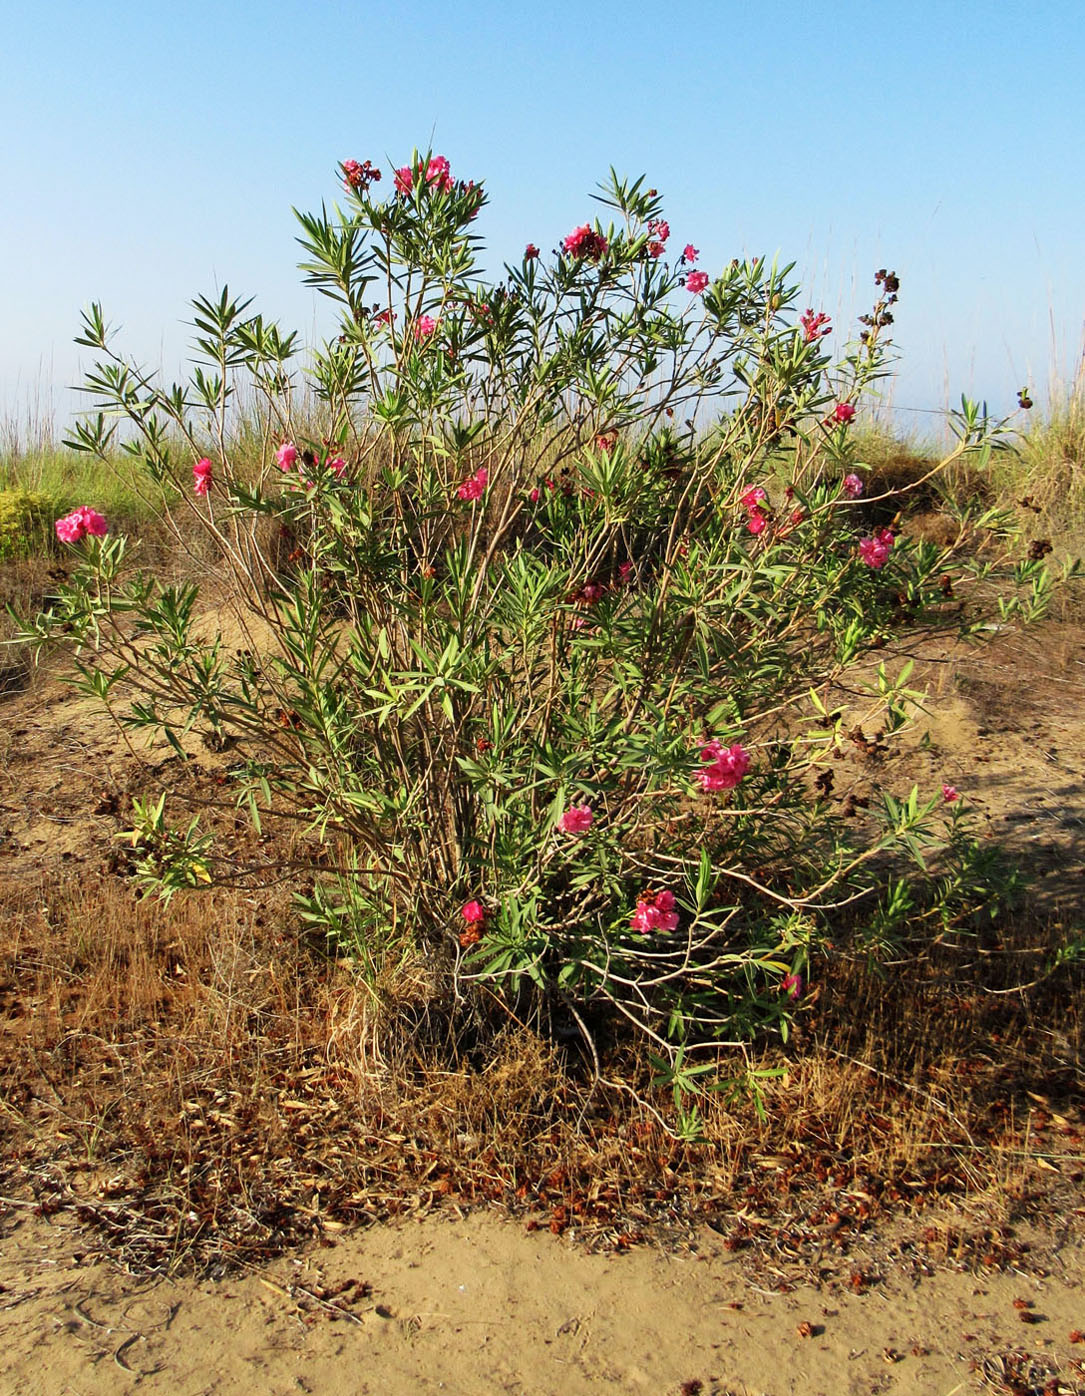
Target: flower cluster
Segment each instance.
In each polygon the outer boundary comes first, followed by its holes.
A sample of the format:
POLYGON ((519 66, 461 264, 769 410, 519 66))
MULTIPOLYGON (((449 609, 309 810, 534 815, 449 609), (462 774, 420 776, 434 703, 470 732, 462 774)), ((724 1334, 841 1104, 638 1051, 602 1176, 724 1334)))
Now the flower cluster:
POLYGON ((699 250, 691 244, 686 244, 682 253, 682 261, 688 265, 693 265, 699 257, 699 250))
POLYGON ((193 467, 194 487, 194 494, 198 497, 203 497, 208 495, 212 481, 213 466, 211 460, 205 457, 200 459, 193 467))
POLYGON ((565 252, 574 259, 598 262, 608 251, 608 242, 601 234, 586 224, 576 228, 563 241, 562 245, 565 252))
POLYGON ((606 587, 602 582, 589 581, 579 588, 574 595, 574 600, 587 605, 593 605, 605 595, 606 587))
POLYGON ((427 315, 423 315, 416 320, 413 327, 414 338, 419 342, 431 336, 435 332, 438 321, 427 315))
POLYGON ((366 192, 372 183, 381 181, 382 176, 381 171, 368 160, 361 163, 349 158, 341 164, 345 186, 348 190, 366 192))
POLYGON ((462 907, 461 914, 466 923, 466 927, 459 937, 460 947, 467 948, 477 943, 481 939, 486 917, 485 908, 476 900, 471 900, 462 907))
POLYGON ((793 971, 785 976, 781 982, 780 989, 793 1001, 801 997, 803 991, 804 983, 802 975, 793 971))
POLYGON ((864 483, 860 477, 853 473, 848 473, 843 480, 843 488, 846 495, 852 499, 857 499, 862 496, 864 489, 864 483))
MULTIPOLYGON (((319 455, 306 453, 303 457, 293 442, 283 442, 276 451, 276 462, 280 470, 286 473, 296 469, 298 473, 301 487, 312 488, 313 482, 306 474, 306 466, 311 462, 312 469, 320 469, 321 463, 319 455)), ((343 477, 347 463, 339 456, 333 456, 326 460, 323 467, 338 479, 343 477)), ((293 482, 289 487, 297 488, 299 482, 293 482)), ((197 485, 196 493, 206 493, 206 489, 201 491, 197 485)), ((211 464, 207 461, 208 470, 211 464)), ((201 467, 206 462, 200 462, 201 467)))
POLYGON ((670 235, 669 223, 665 220, 648 220, 648 230, 651 237, 647 247, 648 254, 652 259, 657 259, 665 253, 665 245, 670 235))
POLYGON ((755 486, 746 491, 740 498, 740 502, 747 511, 747 528, 750 533, 757 535, 764 531, 768 521, 766 516, 761 507, 768 499, 767 493, 763 487, 755 486))
POLYGON ((707 274, 702 271, 692 271, 685 278, 684 284, 687 290, 694 294, 700 294, 706 289, 709 283, 709 278, 707 274))
POLYGON ((426 163, 419 159, 416 169, 406 166, 396 169, 394 183, 396 192, 403 195, 409 195, 414 188, 416 182, 443 193, 453 190, 454 184, 450 171, 449 161, 443 156, 434 156, 426 163))
POLYGON ((874 569, 879 569, 884 566, 895 541, 894 535, 890 529, 884 528, 876 531, 873 537, 867 537, 860 540, 858 547, 862 559, 866 565, 874 569))
POLYGON ((108 530, 105 517, 85 505, 79 507, 67 515, 55 521, 55 530, 57 538, 62 542, 71 543, 79 542, 85 536, 104 537, 108 530))
POLYGON ((649 889, 639 895, 630 923, 632 930, 642 934, 657 931, 671 932, 677 929, 679 920, 673 893, 667 890, 654 892, 649 889))
POLYGON ((459 499, 471 502, 475 502, 481 499, 485 491, 488 481, 488 470, 484 467, 480 467, 474 475, 459 485, 457 495, 459 499))
POLYGON ((750 761, 749 752, 738 742, 726 749, 718 739, 712 739, 701 748, 700 760, 706 764, 696 773, 695 778, 705 791, 733 790, 748 772, 750 761))
POLYGON ((594 817, 590 806, 586 804, 572 806, 561 815, 558 821, 558 825, 563 832, 580 835, 588 831, 592 824, 594 817))
POLYGON ((831 333, 831 324, 830 317, 823 312, 815 313, 812 309, 808 309, 800 316, 800 322, 803 330, 805 342, 809 343, 817 340, 831 333))
POLYGON ((846 402, 838 402, 835 406, 832 415, 832 421, 839 424, 847 424, 851 422, 856 414, 856 409, 853 404, 846 402))
POLYGON ((524 257, 525 261, 533 260, 539 257, 540 251, 538 247, 534 244, 529 242, 525 248, 524 257))

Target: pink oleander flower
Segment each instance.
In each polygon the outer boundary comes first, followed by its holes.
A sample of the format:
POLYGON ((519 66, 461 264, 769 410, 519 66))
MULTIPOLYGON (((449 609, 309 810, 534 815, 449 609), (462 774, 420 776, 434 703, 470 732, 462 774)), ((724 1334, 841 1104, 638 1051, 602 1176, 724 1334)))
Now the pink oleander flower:
POLYGON ((533 504, 537 503, 540 497, 540 491, 537 486, 532 488, 528 497, 530 502, 533 504))
POLYGON ((757 509, 769 499, 764 487, 756 486, 747 490, 740 498, 739 503, 749 511, 757 509))
POLYGON ((683 248, 682 259, 688 266, 694 264, 700 255, 698 250, 692 244, 688 244, 683 248))
POLYGON ((393 324, 396 317, 394 312, 389 309, 384 309, 376 314, 373 318, 375 324, 383 326, 389 326, 393 324))
POLYGON ((802 975, 797 973, 790 973, 783 978, 780 985, 781 991, 785 992, 792 1001, 796 1000, 802 995, 804 984, 802 975))
POLYGON ((329 459, 326 463, 326 468, 337 478, 342 478, 346 468, 346 463, 341 457, 336 456, 329 459))
POLYGON ((759 509, 754 509, 749 512, 746 528, 749 532, 755 536, 761 534, 766 527, 768 521, 765 515, 759 509))
POLYGON ((443 156, 434 156, 429 161, 426 169, 425 178, 427 185, 436 186, 441 193, 452 190, 454 182, 451 177, 449 161, 443 156))
POLYGON ((657 241, 648 242, 647 249, 648 255, 654 259, 658 259, 664 255, 665 249, 664 243, 657 241))
POLYGON ((198 497, 207 496, 211 485, 213 468, 212 463, 209 458, 202 458, 193 466, 194 488, 194 494, 198 497))
POLYGON ((612 433, 605 433, 597 436, 595 440, 595 446, 598 451, 608 454, 613 450, 617 439, 616 434, 612 433))
POLYGON ((860 477, 853 473, 849 473, 844 477, 843 484, 843 488, 848 497, 854 499, 860 498, 864 490, 864 482, 860 477))
POLYGON ((284 442, 278 449, 276 456, 277 465, 284 473, 295 467, 299 457, 298 450, 292 442, 284 442))
POLYGON ((404 194, 410 194, 413 188, 414 177, 413 172, 408 165, 395 170, 394 187, 397 193, 404 194))
POLYGON ((859 543, 858 547, 860 555, 866 565, 876 570, 881 569, 888 559, 889 553, 893 543, 893 535, 887 530, 882 530, 873 537, 862 538, 859 543), (887 533, 888 541, 884 537, 887 533))
POLYGON ((643 934, 655 931, 671 932, 677 929, 679 918, 675 905, 674 894, 666 890, 658 892, 646 890, 638 897, 636 908, 631 917, 630 923, 633 930, 643 934))
POLYGON ((558 822, 559 826, 563 832, 580 835, 588 831, 592 824, 594 817, 591 809, 586 803, 571 807, 562 814, 558 822))
POLYGON ((633 572, 633 563, 627 560, 618 565, 619 578, 623 583, 629 580, 633 572))
POLYGON ((79 512, 82 517, 86 532, 89 536, 104 537, 108 531, 108 526, 104 517, 100 514, 86 506, 81 506, 79 512))
POLYGON ((943 799, 945 803, 953 803, 960 797, 957 788, 949 784, 943 784, 942 789, 943 799))
POLYGON ((850 423, 856 415, 856 408, 851 403, 845 402, 838 402, 835 406, 833 411, 832 418, 836 423, 845 424, 850 423))
POLYGON ((594 605, 605 593, 606 587, 598 582, 589 581, 580 587, 573 595, 572 600, 588 605, 594 605))
POLYGON ((461 914, 464 920, 470 925, 483 921, 486 914, 482 905, 476 900, 472 900, 465 903, 461 910, 461 914))
POLYGON ((480 467, 474 476, 460 484, 457 490, 457 496, 462 500, 474 502, 482 498, 488 482, 488 470, 484 467, 480 467))
POLYGON ((532 243, 529 242, 525 248, 524 259, 526 261, 532 260, 538 258, 540 254, 539 248, 532 243))
POLYGON ((427 315, 423 315, 416 320, 413 329, 414 338, 419 342, 427 338, 433 334, 437 327, 437 321, 427 315))
POLYGON ((563 241, 563 248, 566 253, 576 259, 597 262, 605 255, 608 249, 608 243, 602 235, 586 224, 574 229, 563 241))
POLYGON ((77 543, 85 536, 104 537, 109 530, 104 517, 84 504, 67 515, 55 521, 55 530, 58 540, 69 543, 77 543))
POLYGON ((699 294, 705 290, 709 284, 709 278, 707 274, 702 271, 693 271, 686 276, 684 284, 687 290, 694 294, 699 294))
POLYGON ((712 739, 700 750, 700 760, 707 764, 695 773, 695 778, 707 792, 734 788, 748 772, 750 761, 749 752, 738 742, 727 748, 723 747, 718 739, 712 739))
POLYGON ((650 220, 647 225, 649 231, 659 242, 664 243, 669 239, 670 233, 669 223, 663 219, 658 220, 650 220))
POLYGON ((822 312, 815 313, 812 309, 807 309, 800 318, 805 341, 809 343, 821 338, 831 333, 831 324, 830 317, 822 312))

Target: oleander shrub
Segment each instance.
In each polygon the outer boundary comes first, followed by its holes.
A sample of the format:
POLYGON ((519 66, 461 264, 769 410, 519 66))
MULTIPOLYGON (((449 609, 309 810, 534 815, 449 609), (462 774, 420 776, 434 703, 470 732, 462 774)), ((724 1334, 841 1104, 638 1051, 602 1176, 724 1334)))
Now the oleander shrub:
MULTIPOLYGON (((612 175, 598 195, 607 221, 584 222, 545 255, 533 246, 492 281, 480 272, 483 185, 454 178, 444 157, 415 153, 382 198, 374 166, 345 161, 343 205, 299 216, 304 278, 335 305, 335 332, 311 350, 227 292, 194 301, 195 363, 187 382, 160 385, 117 352, 99 306, 88 311, 80 341, 98 356, 85 384, 97 407, 70 444, 100 456, 123 448, 163 490, 177 533, 210 540, 214 561, 200 578, 171 585, 140 569, 91 506, 57 523, 80 558, 54 604, 26 633, 72 649, 77 684, 106 701, 125 729, 162 735, 189 760, 194 733, 224 753, 235 800, 275 839, 300 828, 315 846, 298 912, 377 986, 389 962, 422 958, 454 1011, 482 981, 521 1018, 574 1026, 599 1062, 599 1042, 646 1041, 687 1131, 696 1124, 684 1101, 717 1073, 720 1055, 788 1024, 828 935, 859 920, 880 947, 909 930, 961 931, 994 895, 954 791, 890 791, 865 820, 845 821, 829 798, 831 762, 845 741, 841 685, 866 695, 861 727, 889 745, 914 711, 908 665, 883 662, 893 637, 945 630, 979 636, 990 617, 1041 614, 1053 581, 1043 560, 1017 559, 1006 519, 985 507, 958 507, 951 543, 907 542, 879 512, 902 494, 866 491, 849 435, 867 389, 889 371, 897 277, 883 269, 861 336, 831 355, 828 317, 804 306, 790 268, 755 257, 703 272, 692 243, 676 254, 658 192, 612 175), (210 602, 227 587, 262 642, 239 649, 207 626, 210 602), (231 456, 232 415, 239 391, 259 405, 261 456, 253 468, 251 415, 244 467, 231 456), (300 394, 316 395, 320 421, 298 415, 300 394)), ((172 828, 162 801, 138 804, 131 838, 142 877, 168 895, 239 871, 195 820, 172 828)), ((966 400, 953 420, 958 445, 923 478, 963 457, 982 470, 998 427, 966 400)))

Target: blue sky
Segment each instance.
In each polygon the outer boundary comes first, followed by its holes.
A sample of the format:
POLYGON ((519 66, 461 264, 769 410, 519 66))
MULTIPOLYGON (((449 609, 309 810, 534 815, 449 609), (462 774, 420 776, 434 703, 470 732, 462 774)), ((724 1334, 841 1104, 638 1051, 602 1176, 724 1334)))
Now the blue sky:
POLYGON ((1030 3, 778 3, 542 3, 273 0, 263 4, 0 3, 0 130, 0 411, 9 414, 36 397, 63 419, 81 359, 71 343, 83 304, 100 299, 130 351, 174 374, 187 342, 187 300, 222 286, 257 297, 257 308, 308 334, 325 323, 311 293, 300 286, 292 211, 336 199, 335 162, 349 157, 401 164, 415 144, 447 154, 456 177, 484 179, 492 202, 479 221, 495 266, 533 240, 545 250, 594 212, 588 196, 611 164, 628 175, 643 173, 663 192, 676 246, 694 241, 709 273, 737 254, 776 253, 798 262, 808 304, 829 310, 844 330, 872 297, 875 268, 894 267, 903 279, 896 338, 904 358, 892 398, 904 421, 928 428, 935 410, 967 391, 1008 412, 1026 380, 1043 395, 1054 374, 1071 378, 1079 361, 1085 301, 1082 74, 1085 70, 1085 12, 1077 0, 1030 3))

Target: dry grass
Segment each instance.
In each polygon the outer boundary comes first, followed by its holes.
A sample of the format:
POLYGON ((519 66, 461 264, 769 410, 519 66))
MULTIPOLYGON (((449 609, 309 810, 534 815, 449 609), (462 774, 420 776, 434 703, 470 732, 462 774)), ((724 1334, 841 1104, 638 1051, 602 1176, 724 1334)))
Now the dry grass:
MULTIPOLYGON (((377 998, 347 970, 292 934, 281 896, 216 892, 160 904, 138 900, 119 877, 96 875, 7 891, 0 943, 0 1130, 9 1192, 27 1187, 44 1211, 70 1206, 133 1266, 220 1268, 353 1223, 444 1205, 500 1204, 558 1232, 570 1227, 597 1244, 625 1246, 650 1229, 707 1220, 736 1248, 756 1242, 777 1254, 810 1256, 826 1245, 843 1248, 889 1212, 921 1213, 936 1198, 952 1197, 965 1208, 955 1240, 938 1230, 927 1244, 997 1264, 1015 1253, 1005 1227, 1038 1203, 1037 1185, 1080 1181, 1085 1145, 1078 1114, 1081 1028, 1077 978, 1070 969, 1050 974, 1030 990, 1001 992, 1034 976, 1040 925, 1006 927, 999 954, 943 946, 879 976, 845 954, 829 966, 788 1056, 766 1046, 753 1065, 787 1065, 787 1078, 768 1085, 766 1123, 747 1104, 709 1103, 702 1146, 678 1146, 640 1102, 597 1086, 582 1057, 480 1010, 470 1035, 452 1035, 449 1017, 421 969, 377 998)), ((644 1063, 614 1059, 608 1070, 643 1086, 644 1063)))
POLYGON ((1026 498, 1053 532, 1078 538, 1085 529, 1085 381, 1080 379, 1060 395, 1056 394, 1046 414, 1033 411, 1012 455, 999 463, 1000 469, 996 476, 1004 492, 1017 498, 1026 498))

